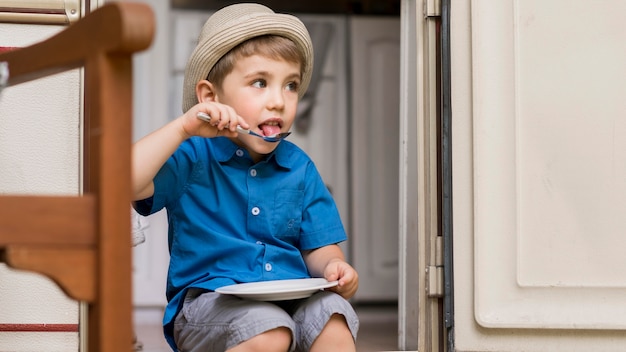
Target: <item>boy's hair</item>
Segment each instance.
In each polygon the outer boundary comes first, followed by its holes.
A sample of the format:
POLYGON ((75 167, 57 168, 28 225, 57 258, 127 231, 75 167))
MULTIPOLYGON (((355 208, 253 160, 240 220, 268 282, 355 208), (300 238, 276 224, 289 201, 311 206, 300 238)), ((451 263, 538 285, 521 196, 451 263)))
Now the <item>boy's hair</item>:
POLYGON ((217 88, 221 88, 224 79, 233 69, 238 60, 255 55, 259 55, 270 59, 279 60, 284 60, 288 62, 299 64, 301 73, 302 73, 306 59, 301 51, 299 51, 297 45, 290 40, 281 36, 271 35, 265 35, 250 39, 236 46, 220 59, 213 67, 207 76, 207 80, 214 84, 217 88))
MULTIPOLYGON (((301 79, 298 89, 298 95, 301 99, 310 83, 313 67, 313 48, 311 38, 304 24, 296 17, 291 15, 276 13, 267 7, 259 4, 249 3, 241 3, 224 7, 209 17, 202 29, 198 39, 198 43, 187 62, 183 84, 182 108, 184 113, 198 103, 195 89, 198 82, 206 78, 220 59, 229 53, 232 49, 245 42, 258 37, 273 36, 285 38, 295 44, 299 57, 298 62, 301 68, 301 79)), ((265 45, 260 45, 253 50, 264 50, 265 45)), ((269 53, 274 56, 281 53, 269 53)), ((287 53, 284 59, 290 59, 287 53)))

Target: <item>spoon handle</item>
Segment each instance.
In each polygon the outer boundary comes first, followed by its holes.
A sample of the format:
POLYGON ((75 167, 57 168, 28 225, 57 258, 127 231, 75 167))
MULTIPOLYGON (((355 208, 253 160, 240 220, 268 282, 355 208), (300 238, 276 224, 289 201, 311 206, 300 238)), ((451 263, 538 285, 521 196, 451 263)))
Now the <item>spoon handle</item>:
MULTIPOLYGON (((206 122, 210 122, 211 120, 211 116, 203 112, 198 112, 197 114, 197 118, 206 122)), ((237 126, 237 130, 239 133, 243 133, 256 135, 255 133, 248 129, 245 129, 240 126, 237 126)))

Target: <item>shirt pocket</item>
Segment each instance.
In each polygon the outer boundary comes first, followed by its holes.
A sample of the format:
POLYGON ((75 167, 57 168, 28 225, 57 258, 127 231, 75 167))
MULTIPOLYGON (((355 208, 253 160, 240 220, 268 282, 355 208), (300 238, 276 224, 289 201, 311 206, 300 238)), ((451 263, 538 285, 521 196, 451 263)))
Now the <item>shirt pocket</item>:
POLYGON ((274 209, 272 209, 272 224, 274 228, 274 232, 279 239, 287 240, 292 244, 294 244, 299 235, 301 226, 304 198, 304 192, 300 190, 288 190, 284 189, 276 192, 274 200, 274 209))

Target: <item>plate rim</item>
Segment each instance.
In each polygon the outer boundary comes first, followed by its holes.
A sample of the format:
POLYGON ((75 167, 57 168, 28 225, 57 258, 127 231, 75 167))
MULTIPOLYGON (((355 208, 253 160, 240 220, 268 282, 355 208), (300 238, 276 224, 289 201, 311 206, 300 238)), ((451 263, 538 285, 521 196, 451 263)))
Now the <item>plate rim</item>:
POLYGON ((241 283, 223 286, 214 291, 221 294, 227 294, 239 296, 270 295, 274 295, 294 293, 319 290, 336 286, 338 285, 338 280, 333 281, 329 281, 323 278, 304 278, 300 279, 288 279, 272 280, 241 283), (278 283, 288 281, 310 281, 308 280, 323 281, 318 284, 313 284, 309 287, 301 287, 289 289, 290 288, 282 289, 271 289, 252 291, 238 291, 233 289, 237 287, 242 287, 242 285, 250 286, 258 284, 278 283))

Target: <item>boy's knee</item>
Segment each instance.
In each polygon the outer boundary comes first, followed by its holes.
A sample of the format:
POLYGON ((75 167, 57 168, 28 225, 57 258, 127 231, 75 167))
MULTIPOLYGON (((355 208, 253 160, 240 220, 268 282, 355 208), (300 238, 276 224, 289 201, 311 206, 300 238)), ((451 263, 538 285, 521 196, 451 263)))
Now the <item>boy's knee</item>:
POLYGON ((250 339, 229 350, 229 352, 252 351, 267 352, 282 352, 289 351, 292 341, 292 331, 285 327, 280 327, 265 332, 250 339))
POLYGON ((330 318, 323 331, 325 331, 328 333, 336 333, 335 335, 343 337, 349 336, 352 340, 352 334, 345 318, 342 314, 334 313, 330 318))
POLYGON ((260 337, 258 347, 259 347, 258 351, 288 351, 292 343, 292 335, 291 330, 285 327, 281 327, 274 329, 270 330, 258 336, 260 337))
POLYGON ((340 314, 333 314, 320 334, 311 347, 311 351, 328 351, 330 348, 336 351, 355 351, 355 342, 349 327, 344 316, 340 314))

